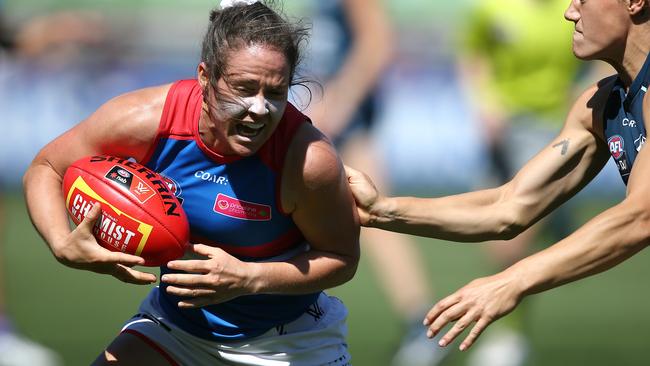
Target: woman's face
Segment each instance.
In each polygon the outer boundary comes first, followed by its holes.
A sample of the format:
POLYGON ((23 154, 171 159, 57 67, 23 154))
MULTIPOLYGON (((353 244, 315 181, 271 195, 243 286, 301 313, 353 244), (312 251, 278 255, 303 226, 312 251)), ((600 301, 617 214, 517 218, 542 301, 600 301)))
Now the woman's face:
POLYGON ((573 36, 573 51, 577 58, 588 60, 597 59, 605 60, 618 59, 623 55, 625 47, 631 18, 627 8, 629 2, 621 0, 572 0, 565 14, 565 18, 575 23, 575 30, 573 36))
POLYGON ((203 65, 199 65, 199 81, 208 93, 209 123, 211 141, 203 141, 222 155, 232 155, 249 156, 257 152, 274 132, 286 108, 288 92, 291 80, 290 67, 284 54, 272 48, 259 45, 250 45, 230 52, 226 67, 221 78, 217 81, 216 92, 209 84, 207 71, 203 65))

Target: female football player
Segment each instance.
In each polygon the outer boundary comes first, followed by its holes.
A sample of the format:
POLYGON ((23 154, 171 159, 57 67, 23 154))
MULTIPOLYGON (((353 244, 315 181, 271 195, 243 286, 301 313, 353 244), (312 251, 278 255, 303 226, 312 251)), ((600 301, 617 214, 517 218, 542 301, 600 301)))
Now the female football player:
POLYGON ((306 28, 288 22, 266 5, 254 0, 226 0, 211 13, 196 78, 135 91, 110 100, 96 112, 42 149, 23 178, 30 217, 58 261, 70 267, 108 274, 128 283, 148 284, 156 281, 156 276, 130 268, 144 262, 141 257, 109 251, 97 245, 91 229, 101 210, 97 203, 77 229, 69 230, 61 189, 61 177, 72 162, 87 155, 103 154, 132 158, 176 182, 190 225, 192 246, 186 257, 161 267, 161 286, 154 288, 116 338, 95 361, 97 365, 117 363, 125 365, 155 364, 186 365, 222 364, 235 365, 347 365, 350 359, 345 340, 346 307, 337 299, 324 295, 323 290, 344 283, 353 277, 359 260, 358 220, 343 168, 333 147, 286 98, 293 83, 306 28), (244 208, 264 207, 266 214, 236 215, 217 204, 217 195, 244 208), (206 173, 223 179, 211 180, 199 179, 206 173))

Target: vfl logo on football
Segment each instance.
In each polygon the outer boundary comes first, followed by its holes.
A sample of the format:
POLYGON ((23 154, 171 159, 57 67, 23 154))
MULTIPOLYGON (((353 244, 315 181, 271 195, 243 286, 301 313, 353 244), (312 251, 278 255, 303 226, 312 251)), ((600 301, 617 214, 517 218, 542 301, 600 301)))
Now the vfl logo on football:
POLYGON ((623 138, 619 135, 614 135, 608 139, 608 144, 610 151, 611 154, 614 159, 617 159, 621 158, 624 153, 624 142, 623 138))
POLYGON ((216 198, 213 210, 217 213, 226 216, 238 219, 253 221, 271 221, 271 207, 267 205, 250 202, 241 200, 219 193, 216 198))

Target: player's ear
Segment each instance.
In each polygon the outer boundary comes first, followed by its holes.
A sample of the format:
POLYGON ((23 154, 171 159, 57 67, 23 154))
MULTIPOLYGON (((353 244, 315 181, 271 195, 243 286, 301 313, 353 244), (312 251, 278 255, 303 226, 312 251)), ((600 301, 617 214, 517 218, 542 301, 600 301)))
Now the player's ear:
POLYGON ((209 84, 209 74, 207 69, 207 65, 203 62, 201 62, 197 67, 197 78, 202 90, 207 90, 207 88, 209 84))
POLYGON ((649 10, 649 2, 650 0, 628 0, 628 10, 630 14, 630 15, 634 16, 641 15, 646 15, 649 10))

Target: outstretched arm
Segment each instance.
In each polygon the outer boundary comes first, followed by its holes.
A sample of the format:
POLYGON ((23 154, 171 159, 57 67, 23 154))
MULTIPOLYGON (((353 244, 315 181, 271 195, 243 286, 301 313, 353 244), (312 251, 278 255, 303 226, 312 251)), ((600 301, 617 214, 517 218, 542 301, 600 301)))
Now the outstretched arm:
POLYGON ((357 202, 362 225, 393 231, 462 242, 510 239, 529 227, 585 186, 602 169, 608 158, 607 150, 598 134, 593 131, 591 106, 601 93, 595 96, 598 87, 594 86, 581 96, 572 110, 560 135, 525 165, 511 181, 497 188, 438 198, 386 197, 380 196, 368 178, 361 173, 348 168, 349 182, 357 202))
MULTIPOLYGON (((457 320, 456 324, 441 340, 441 345, 445 345, 452 341, 462 331, 477 322, 460 346, 461 350, 467 349, 490 323, 510 312, 521 300, 524 296, 544 291, 606 270, 615 266, 638 252, 650 244, 650 205, 647 198, 650 194, 650 187, 647 183, 650 178, 650 153, 644 149, 637 155, 628 183, 628 193, 625 200, 594 218, 570 236, 550 247, 518 262, 502 272, 490 277, 477 279, 441 301, 432 308, 425 320, 425 324, 429 326, 429 335, 433 336, 449 322, 457 320)), ((646 97, 644 103, 644 118, 650 117, 650 98, 646 97)))

